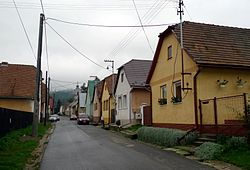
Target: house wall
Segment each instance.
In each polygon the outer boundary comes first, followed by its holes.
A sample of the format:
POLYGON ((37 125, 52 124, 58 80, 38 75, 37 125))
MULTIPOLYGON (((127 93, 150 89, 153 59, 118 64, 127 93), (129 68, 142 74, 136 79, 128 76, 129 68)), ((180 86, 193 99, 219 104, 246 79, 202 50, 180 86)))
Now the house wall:
POLYGON ((131 88, 128 81, 125 73, 123 69, 121 69, 117 86, 116 87, 116 95, 115 93, 116 99, 116 109, 117 111, 116 120, 120 120, 121 121, 121 125, 126 124, 130 122, 130 115, 129 117, 130 110, 128 109, 132 108, 130 106, 130 92, 131 88), (124 95, 127 95, 127 105, 126 107, 118 108, 118 97, 122 96, 122 101, 124 95), (122 72, 124 75, 123 82, 121 82, 121 76, 122 72))
POLYGON ((16 110, 29 112, 33 112, 34 102, 33 100, 17 99, 0 99, 0 107, 5 108, 16 110))
POLYGON ((101 111, 102 107, 101 109, 101 104, 98 98, 97 94, 97 90, 95 90, 94 98, 93 103, 93 121, 97 123, 100 121, 101 111), (95 109, 95 105, 97 105, 96 111, 95 109))
MULTIPOLYGON (((207 99, 211 99, 215 97, 222 97, 238 95, 245 93, 250 93, 250 70, 235 69, 215 68, 203 68, 198 76, 197 81, 197 94, 198 94, 197 98, 202 100, 207 99), (238 76, 248 82, 241 88, 237 87, 236 81, 238 76), (219 79, 224 79, 230 81, 223 88, 218 85, 217 80, 221 80, 219 79)), ((217 100, 218 112, 217 117, 218 115, 218 124, 225 124, 225 120, 229 120, 242 119, 244 113, 243 102, 243 98, 235 98, 233 99, 226 99, 222 101, 217 100)), ((214 111, 213 102, 211 101, 210 103, 202 105, 203 115, 203 124, 210 124, 210 125, 214 124, 214 115, 213 117, 214 111)))
MULTIPOLYGON (((152 117, 153 125, 155 126, 180 128, 183 129, 188 129, 194 126, 195 122, 194 105, 194 97, 193 90, 183 93, 182 90, 182 95, 183 99, 182 102, 177 104, 171 103, 171 98, 173 95, 173 82, 181 80, 181 49, 179 44, 176 38, 173 34, 171 34, 165 38, 162 45, 156 67, 152 76, 150 83, 152 94, 152 117), (166 84, 167 88, 167 104, 161 105, 157 102, 160 97, 160 87, 166 84), (172 58, 168 60, 168 47, 172 44, 172 58)), ((185 72, 191 73, 191 75, 185 75, 185 84, 188 83, 188 87, 193 88, 193 78, 196 73, 197 69, 196 65, 188 55, 184 50, 184 64, 185 72)))
POLYGON ((114 109, 115 109, 114 99, 111 97, 108 91, 107 85, 105 80, 104 87, 102 95, 102 117, 103 115, 104 123, 106 124, 110 123, 111 119, 111 110, 114 109), (104 110, 104 101, 108 101, 108 109, 106 110, 104 110))

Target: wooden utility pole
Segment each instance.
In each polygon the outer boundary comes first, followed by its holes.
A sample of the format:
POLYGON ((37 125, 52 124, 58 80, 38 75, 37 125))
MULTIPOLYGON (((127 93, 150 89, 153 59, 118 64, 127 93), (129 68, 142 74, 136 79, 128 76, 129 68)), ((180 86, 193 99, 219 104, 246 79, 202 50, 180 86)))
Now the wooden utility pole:
POLYGON ((38 134, 38 128, 39 110, 39 94, 40 90, 41 72, 41 63, 42 45, 43 27, 44 18, 44 14, 40 14, 39 34, 38 43, 37 63, 36 76, 35 92, 34 99, 34 111, 33 115, 32 132, 32 136, 36 137, 38 134))

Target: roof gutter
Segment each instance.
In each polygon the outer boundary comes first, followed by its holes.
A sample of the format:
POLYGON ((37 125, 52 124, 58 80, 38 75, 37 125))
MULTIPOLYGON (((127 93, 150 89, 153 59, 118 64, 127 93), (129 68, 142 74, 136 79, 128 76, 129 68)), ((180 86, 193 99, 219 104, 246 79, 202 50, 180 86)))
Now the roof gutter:
POLYGON ((198 127, 198 108, 197 93, 197 78, 199 74, 201 71, 200 67, 198 67, 198 71, 196 73, 193 78, 194 88, 194 105, 195 119, 195 125, 197 129, 198 127))

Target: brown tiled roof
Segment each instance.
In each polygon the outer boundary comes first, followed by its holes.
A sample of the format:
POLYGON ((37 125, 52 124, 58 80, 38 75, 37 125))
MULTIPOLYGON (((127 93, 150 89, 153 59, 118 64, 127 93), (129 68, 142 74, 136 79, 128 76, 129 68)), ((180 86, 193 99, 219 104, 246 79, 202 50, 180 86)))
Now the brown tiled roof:
MULTIPOLYGON (((132 59, 132 60, 128 62, 119 68, 118 71, 120 74, 120 70, 123 68, 127 79, 131 87, 145 87, 146 81, 149 71, 151 67, 152 61, 150 60, 138 60, 132 59)), ((119 77, 119 74, 118 75, 119 77)))
MULTIPOLYGON (((250 29, 231 27, 200 23, 185 21, 183 24, 183 41, 184 49, 194 61, 199 65, 206 66, 214 66, 235 67, 250 68, 250 29)), ((158 59, 161 48, 162 43, 165 37, 169 35, 170 33, 174 33, 180 43, 180 24, 175 24, 177 25, 170 26, 162 33, 159 36, 159 40, 150 71, 147 81, 148 84, 152 75, 158 59)))
POLYGON ((36 68, 33 66, 27 65, 7 64, 0 64, 0 96, 3 97, 16 97, 29 98, 34 98, 35 86, 36 68))
MULTIPOLYGON (((233 27, 220 26, 216 25, 199 23, 190 22, 186 21, 187 22, 183 22, 183 38, 184 48, 197 64, 204 64, 236 66, 245 66, 250 67, 250 29, 237 28, 233 27)), ((171 27, 170 28, 176 35, 180 41, 180 25, 178 24, 171 27)), ((165 36, 165 32, 163 32, 161 36, 165 36)), ((168 32, 168 30, 165 31, 168 32)))
POLYGON ((101 81, 95 86, 95 90, 97 91, 97 95, 99 99, 102 97, 102 93, 104 81, 103 80, 101 81))
POLYGON ((115 87, 116 77, 117 79, 117 74, 113 74, 105 78, 105 80, 108 90, 109 94, 112 94, 112 84, 113 78, 111 77, 114 77, 114 84, 113 89, 115 87))

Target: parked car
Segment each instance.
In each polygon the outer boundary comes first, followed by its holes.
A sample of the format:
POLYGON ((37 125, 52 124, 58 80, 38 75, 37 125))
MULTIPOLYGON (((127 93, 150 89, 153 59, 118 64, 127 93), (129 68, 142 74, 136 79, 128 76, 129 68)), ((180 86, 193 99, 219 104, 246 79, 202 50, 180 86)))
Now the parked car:
POLYGON ((70 119, 71 120, 77 120, 77 116, 75 114, 71 114, 70 119))
POLYGON ((53 122, 60 121, 60 119, 59 115, 55 114, 49 116, 49 121, 53 122))
POLYGON ((89 124, 90 120, 88 116, 89 115, 83 114, 81 115, 79 115, 77 119, 77 122, 80 126, 80 124, 87 125, 89 124))

